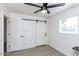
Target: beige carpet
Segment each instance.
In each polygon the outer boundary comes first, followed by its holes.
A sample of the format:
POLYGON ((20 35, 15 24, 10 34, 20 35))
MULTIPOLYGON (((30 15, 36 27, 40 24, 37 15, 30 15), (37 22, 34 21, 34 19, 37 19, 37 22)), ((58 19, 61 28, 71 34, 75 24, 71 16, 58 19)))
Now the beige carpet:
POLYGON ((4 55, 6 56, 65 56, 63 54, 54 49, 49 46, 41 46, 37 47, 28 49, 20 50, 21 51, 11 52, 4 55))

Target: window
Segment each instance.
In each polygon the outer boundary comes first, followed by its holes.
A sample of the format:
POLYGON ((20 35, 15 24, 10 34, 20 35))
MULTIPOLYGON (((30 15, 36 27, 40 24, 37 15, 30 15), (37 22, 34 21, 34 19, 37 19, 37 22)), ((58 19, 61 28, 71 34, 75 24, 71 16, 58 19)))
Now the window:
POLYGON ((78 17, 76 15, 75 17, 67 18, 69 19, 60 20, 59 23, 59 32, 62 33, 74 34, 78 34, 78 17))

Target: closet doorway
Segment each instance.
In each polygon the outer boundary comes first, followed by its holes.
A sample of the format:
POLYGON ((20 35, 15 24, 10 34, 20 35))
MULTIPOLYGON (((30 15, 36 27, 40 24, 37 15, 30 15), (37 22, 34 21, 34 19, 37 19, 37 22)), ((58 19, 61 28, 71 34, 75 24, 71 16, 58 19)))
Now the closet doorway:
POLYGON ((21 18, 21 17, 16 15, 15 17, 15 15, 11 15, 10 18, 10 23, 11 21, 10 26, 10 40, 6 40, 9 42, 8 46, 7 50, 8 49, 7 51, 9 52, 21 50, 35 47, 42 45, 47 45, 47 30, 46 25, 47 27, 46 23, 47 24, 45 20, 39 20, 31 19, 21 18))

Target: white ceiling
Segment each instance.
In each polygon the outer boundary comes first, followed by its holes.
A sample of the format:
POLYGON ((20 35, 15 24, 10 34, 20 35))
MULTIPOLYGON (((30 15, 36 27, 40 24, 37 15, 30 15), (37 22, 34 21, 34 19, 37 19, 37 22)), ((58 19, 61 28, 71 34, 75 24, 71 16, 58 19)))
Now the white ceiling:
MULTIPOLYGON (((35 16, 48 17, 52 16, 66 9, 71 7, 72 6, 76 5, 78 3, 69 3, 65 4, 65 6, 53 8, 51 8, 48 10, 52 13, 50 14, 43 14, 40 12, 39 12, 35 14, 33 12, 39 9, 38 7, 37 7, 26 5, 22 3, 4 3, 4 5, 3 3, 4 7, 8 9, 9 11, 22 14, 30 15, 35 16)), ((42 3, 34 3, 41 6, 42 6, 42 3)), ((57 4, 55 3, 48 3, 48 5, 57 4)))

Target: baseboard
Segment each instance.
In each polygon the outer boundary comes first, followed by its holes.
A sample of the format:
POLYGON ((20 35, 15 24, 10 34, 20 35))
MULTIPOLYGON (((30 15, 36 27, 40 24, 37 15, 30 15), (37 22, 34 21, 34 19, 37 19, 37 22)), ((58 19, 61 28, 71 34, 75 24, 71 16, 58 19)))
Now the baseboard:
POLYGON ((38 47, 47 46, 49 45, 38 45, 40 46, 36 46, 36 49, 38 47))
POLYGON ((0 56, 4 56, 4 54, 2 53, 0 53, 0 56))
POLYGON ((64 55, 64 56, 68 56, 68 55, 59 50, 53 46, 49 44, 49 46, 58 51, 64 55))

